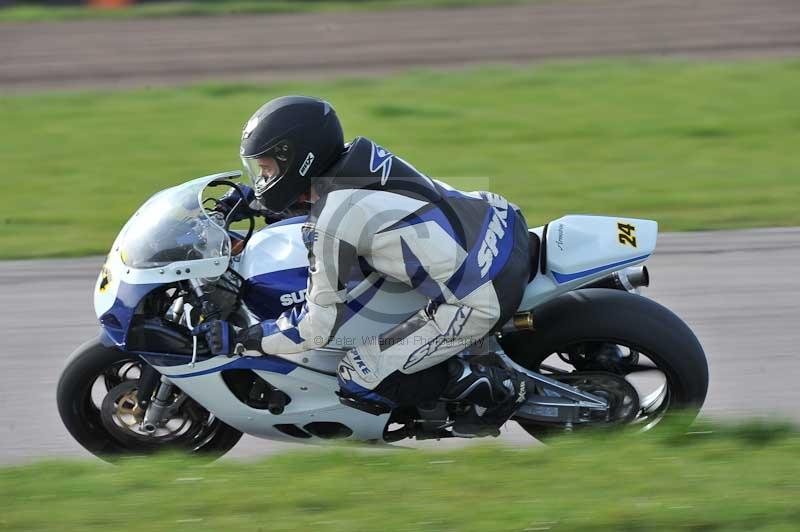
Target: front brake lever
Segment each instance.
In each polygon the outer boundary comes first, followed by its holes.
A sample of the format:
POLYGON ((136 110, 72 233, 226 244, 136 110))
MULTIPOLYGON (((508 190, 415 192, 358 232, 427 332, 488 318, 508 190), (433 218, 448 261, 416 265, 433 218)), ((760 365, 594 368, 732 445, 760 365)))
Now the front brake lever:
POLYGON ((193 327, 191 321, 191 313, 194 307, 189 303, 185 303, 184 306, 185 311, 184 314, 187 326, 192 334, 193 344, 193 349, 192 358, 190 363, 190 367, 194 368, 196 362, 197 356, 197 352, 198 340, 197 335, 194 334, 193 327))

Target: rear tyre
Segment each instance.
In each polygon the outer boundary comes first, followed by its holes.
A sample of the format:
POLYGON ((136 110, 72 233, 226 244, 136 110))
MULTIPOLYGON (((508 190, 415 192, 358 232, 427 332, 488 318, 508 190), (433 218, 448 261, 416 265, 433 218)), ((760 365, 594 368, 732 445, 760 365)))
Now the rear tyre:
MULTIPOLYGON (((535 330, 505 335, 500 342, 507 354, 517 362, 528 369, 553 376, 599 371, 614 373, 632 381, 660 373, 663 385, 648 393, 637 390, 641 397, 643 409, 626 423, 640 426, 642 430, 650 430, 668 416, 689 425, 705 401, 708 385, 708 367, 704 352, 696 337, 684 322, 668 309, 647 298, 623 291, 604 289, 585 289, 566 294, 533 310, 535 330)), ((534 437, 540 438, 563 432, 563 427, 525 422, 519 424, 534 437)))
POLYGON ((121 397, 109 398, 109 392, 121 390, 127 393, 127 398, 135 397, 136 384, 143 361, 134 355, 103 346, 97 338, 80 346, 69 358, 59 380, 57 391, 57 403, 60 416, 69 433, 89 452, 107 461, 111 461, 123 455, 147 454, 161 450, 181 451, 213 460, 221 456, 234 447, 241 437, 242 433, 219 420, 190 398, 185 399, 178 412, 186 418, 186 425, 174 431, 171 437, 145 438, 131 431, 125 433, 126 425, 119 423, 119 429, 112 433, 107 427, 109 422, 108 409, 110 400, 122 412, 121 397), (104 401, 107 408, 103 410, 104 401))

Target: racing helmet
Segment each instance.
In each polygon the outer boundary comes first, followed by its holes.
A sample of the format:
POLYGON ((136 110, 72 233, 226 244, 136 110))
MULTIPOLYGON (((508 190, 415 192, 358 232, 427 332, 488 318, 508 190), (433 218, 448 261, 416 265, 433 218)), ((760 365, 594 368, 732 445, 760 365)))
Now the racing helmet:
POLYGON ((303 193, 308 191, 315 178, 320 176, 338 157, 345 147, 341 125, 334 109, 328 102, 315 98, 300 96, 285 96, 271 100, 258 109, 243 128, 239 154, 251 180, 256 198, 267 210, 279 213, 291 207, 303 193), (265 157, 273 157, 278 166, 277 172, 267 175, 262 167, 265 157))

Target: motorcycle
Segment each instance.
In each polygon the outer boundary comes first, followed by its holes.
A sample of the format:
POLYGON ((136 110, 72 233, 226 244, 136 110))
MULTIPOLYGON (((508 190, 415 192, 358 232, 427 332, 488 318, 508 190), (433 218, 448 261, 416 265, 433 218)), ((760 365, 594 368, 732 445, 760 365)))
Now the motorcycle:
MULTIPOLYGON (((219 318, 244 328, 303 304, 308 271, 307 252, 300 232, 304 216, 278 220, 257 231, 255 217, 246 217, 246 229, 232 229, 232 218, 215 209, 223 190, 231 190, 241 203, 247 200, 236 181, 242 173, 227 172, 198 179, 158 192, 131 217, 115 241, 95 285, 94 307, 101 326, 100 334, 79 347, 68 359, 56 389, 59 413, 67 429, 84 448, 102 458, 172 449, 216 458, 233 448, 244 433, 267 439, 314 443, 337 439, 388 444, 406 439, 451 438, 453 418, 473 405, 445 402, 391 410, 350 401, 337 395, 337 364, 347 350, 373 340, 426 305, 426 298, 401 283, 366 270, 348 282, 348 316, 334 337, 320 340, 319 348, 287 356, 244 352, 215 356, 192 330, 203 320, 219 318)), ((516 316, 499 330, 457 356, 469 357, 491 352, 526 376, 527 395, 511 419, 537 439, 586 427, 631 426, 648 431, 674 411, 697 412, 704 402, 708 384, 707 358, 694 334, 673 312, 638 293, 650 283, 645 262, 655 250, 658 223, 649 220, 570 215, 529 230, 531 274, 516 316)))

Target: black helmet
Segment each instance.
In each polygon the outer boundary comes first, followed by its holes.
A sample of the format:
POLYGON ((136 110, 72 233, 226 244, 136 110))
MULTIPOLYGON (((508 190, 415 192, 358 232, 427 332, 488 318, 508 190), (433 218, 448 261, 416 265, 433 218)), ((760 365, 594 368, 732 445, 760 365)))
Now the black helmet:
POLYGON ((244 127, 240 149, 241 158, 252 181, 255 194, 262 205, 271 211, 280 212, 291 206, 303 192, 308 191, 314 179, 330 166, 345 148, 341 125, 335 112, 329 103, 315 98, 296 96, 284 96, 270 101, 257 110, 244 127), (273 157, 278 163, 279 170, 276 175, 269 177, 262 176, 258 160, 263 157, 273 157))

